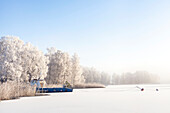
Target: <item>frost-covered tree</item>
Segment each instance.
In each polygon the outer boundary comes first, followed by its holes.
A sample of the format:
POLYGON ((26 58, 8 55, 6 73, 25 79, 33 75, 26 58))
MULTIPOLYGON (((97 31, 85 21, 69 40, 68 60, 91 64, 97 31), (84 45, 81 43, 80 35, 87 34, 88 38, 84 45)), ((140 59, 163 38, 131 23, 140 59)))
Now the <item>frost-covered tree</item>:
POLYGON ((84 82, 84 76, 82 76, 82 70, 80 64, 78 55, 75 53, 72 57, 72 84, 74 85, 75 84, 84 82))
POLYGON ((62 52, 62 51, 59 50, 55 51, 57 50, 53 48, 49 48, 48 51, 47 55, 45 56, 48 56, 49 60, 49 64, 48 65, 49 69, 48 70, 48 74, 46 78, 47 83, 52 84, 56 84, 56 83, 60 84, 64 83, 65 79, 66 81, 67 76, 66 71, 67 73, 67 66, 68 68, 67 64, 69 64, 66 60, 68 59, 67 56, 68 58, 67 54, 62 52))
POLYGON ((149 73, 146 71, 137 71, 134 73, 129 73, 131 72, 120 74, 122 75, 115 75, 113 76, 112 81, 114 81, 113 84, 142 84, 155 83, 159 83, 159 77, 156 75, 149 73))
POLYGON ((74 84, 75 83, 83 82, 83 80, 81 74, 82 74, 81 72, 81 68, 79 63, 79 59, 77 55, 75 54, 71 59, 68 53, 60 51, 61 50, 57 50, 54 48, 49 48, 47 53, 46 56, 48 56, 49 60, 50 61, 48 65, 49 69, 48 70, 48 74, 46 78, 47 83, 52 84, 57 84, 55 83, 61 84, 65 83, 67 81, 70 83, 74 84))
POLYGON ((24 42, 17 37, 5 36, 0 39, 0 76, 1 80, 2 80, 6 81, 10 79, 11 80, 13 80, 17 78, 21 78, 20 77, 22 74, 23 69, 22 66, 22 58, 20 54, 23 50, 24 44, 24 42))
POLYGON ((120 84, 120 76, 115 73, 114 73, 111 78, 111 83, 112 85, 116 84, 120 84))
POLYGON ((48 60, 47 59, 42 52, 30 44, 24 44, 24 42, 17 37, 9 36, 5 36, 0 39, 0 78, 3 79, 7 80, 12 79, 10 80, 18 79, 26 81, 31 81, 29 80, 37 78, 36 79, 40 78, 42 79, 46 76, 47 70, 48 69, 47 64, 48 60))
POLYGON ((48 68, 47 64, 48 62, 48 58, 45 56, 44 55, 42 51, 38 50, 39 49, 35 47, 29 43, 25 44, 25 45, 23 49, 25 50, 21 52, 21 54, 23 61, 22 59, 23 63, 22 61, 23 72, 21 77, 22 79, 30 82, 33 79, 43 79, 47 76, 48 68))
POLYGON ((101 84, 108 85, 109 85, 111 81, 110 82, 111 78, 110 75, 104 72, 99 73, 101 74, 101 84))
POLYGON ((96 83, 108 85, 109 83, 110 85, 111 79, 110 75, 104 72, 100 72, 94 68, 84 67, 83 66, 83 71, 82 75, 84 76, 85 82, 86 83, 96 83))
POLYGON ((65 52, 64 54, 63 52, 63 64, 65 68, 63 76, 63 83, 67 81, 70 83, 73 81, 71 80, 72 74, 72 64, 69 54, 65 52))
POLYGON ((93 83, 94 79, 93 74, 91 73, 95 72, 93 70, 95 69, 87 67, 82 67, 83 72, 82 70, 82 76, 84 76, 85 82, 86 83, 93 83))
POLYGON ((58 81, 56 81, 57 75, 57 70, 56 72, 57 68, 56 58, 57 60, 56 55, 57 49, 53 47, 49 48, 47 48, 47 54, 46 55, 49 60, 48 66, 48 70, 47 77, 45 79, 48 84, 53 84, 58 81))

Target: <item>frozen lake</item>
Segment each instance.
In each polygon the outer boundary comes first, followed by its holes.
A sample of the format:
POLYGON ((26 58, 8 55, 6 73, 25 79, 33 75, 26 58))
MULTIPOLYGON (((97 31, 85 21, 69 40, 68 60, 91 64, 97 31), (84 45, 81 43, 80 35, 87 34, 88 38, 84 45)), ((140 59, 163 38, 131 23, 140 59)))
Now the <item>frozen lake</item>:
POLYGON ((166 85, 126 85, 108 86, 107 88, 97 89, 74 89, 74 92, 70 93, 58 93, 50 94, 50 96, 27 97, 25 97, 20 99, 0 102, 0 113, 170 113, 170 85, 164 84, 166 85), (136 86, 142 87, 145 89, 143 92, 139 90, 136 86), (157 92, 156 89, 160 89, 157 92))

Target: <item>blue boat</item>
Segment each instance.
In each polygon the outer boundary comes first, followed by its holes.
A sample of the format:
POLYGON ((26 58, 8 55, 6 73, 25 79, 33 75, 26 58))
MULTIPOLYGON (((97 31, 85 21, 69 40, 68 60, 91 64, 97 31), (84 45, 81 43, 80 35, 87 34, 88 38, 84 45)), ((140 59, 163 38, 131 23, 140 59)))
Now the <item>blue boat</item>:
POLYGON ((36 88, 36 92, 41 93, 51 93, 64 92, 72 92, 74 90, 71 88, 36 88))
POLYGON ((73 88, 69 87, 68 87, 65 85, 64 84, 62 88, 44 88, 43 85, 43 80, 39 80, 35 79, 31 81, 31 85, 34 86, 36 86, 36 92, 39 93, 51 93, 64 92, 72 92, 73 90, 73 88))

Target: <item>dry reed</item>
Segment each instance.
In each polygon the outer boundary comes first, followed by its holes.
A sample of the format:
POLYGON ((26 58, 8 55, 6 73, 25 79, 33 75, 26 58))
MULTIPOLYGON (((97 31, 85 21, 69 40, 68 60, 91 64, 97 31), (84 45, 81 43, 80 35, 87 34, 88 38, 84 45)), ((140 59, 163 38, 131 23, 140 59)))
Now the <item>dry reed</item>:
POLYGON ((76 84, 75 83, 74 88, 105 88, 105 85, 96 83, 87 83, 85 84, 76 84))
POLYGON ((34 86, 33 88, 30 84, 22 83, 14 81, 10 81, 2 84, 0 82, 0 100, 5 100, 14 99, 25 96, 35 96, 35 90, 36 90, 34 86))

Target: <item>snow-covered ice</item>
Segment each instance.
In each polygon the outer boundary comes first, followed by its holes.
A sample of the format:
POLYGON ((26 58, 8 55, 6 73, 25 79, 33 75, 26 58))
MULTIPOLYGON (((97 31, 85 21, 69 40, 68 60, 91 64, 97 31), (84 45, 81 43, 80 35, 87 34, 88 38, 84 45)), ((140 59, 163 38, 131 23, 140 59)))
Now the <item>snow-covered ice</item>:
POLYGON ((142 87, 145 89, 143 92, 136 88, 137 85, 126 85, 108 86, 107 88, 97 89, 74 89, 74 92, 70 93, 58 93, 50 94, 50 96, 25 97, 20 99, 14 100, 4 101, 0 102, 0 113, 170 113, 170 85, 164 84, 166 85, 139 85, 137 86, 142 87), (156 89, 160 89, 157 92, 156 89))

